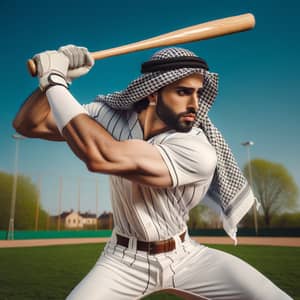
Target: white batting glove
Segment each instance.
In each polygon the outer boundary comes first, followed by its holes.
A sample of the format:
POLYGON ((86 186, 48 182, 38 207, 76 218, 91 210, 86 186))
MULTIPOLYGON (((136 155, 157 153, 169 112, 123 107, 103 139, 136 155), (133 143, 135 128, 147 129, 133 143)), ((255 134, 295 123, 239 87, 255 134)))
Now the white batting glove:
POLYGON ((39 84, 42 91, 46 90, 50 87, 56 85, 60 85, 68 88, 67 79, 67 74, 69 63, 69 59, 63 53, 56 51, 45 51, 34 56, 33 58, 36 63, 37 67, 37 73, 39 80, 39 84))
POLYGON ((61 52, 68 57, 70 62, 69 67, 67 74, 67 79, 68 83, 71 83, 74 79, 84 75, 88 73, 94 64, 94 60, 87 48, 83 47, 79 47, 74 45, 66 45, 68 46, 64 46, 60 47, 58 51, 61 52))

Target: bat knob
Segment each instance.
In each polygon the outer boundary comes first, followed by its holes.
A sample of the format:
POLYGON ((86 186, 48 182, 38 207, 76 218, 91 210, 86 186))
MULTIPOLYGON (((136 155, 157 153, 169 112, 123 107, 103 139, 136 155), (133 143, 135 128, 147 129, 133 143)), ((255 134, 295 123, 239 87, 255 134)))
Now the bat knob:
POLYGON ((33 59, 29 59, 27 62, 27 66, 28 70, 32 77, 35 77, 37 74, 37 70, 35 62, 33 59))

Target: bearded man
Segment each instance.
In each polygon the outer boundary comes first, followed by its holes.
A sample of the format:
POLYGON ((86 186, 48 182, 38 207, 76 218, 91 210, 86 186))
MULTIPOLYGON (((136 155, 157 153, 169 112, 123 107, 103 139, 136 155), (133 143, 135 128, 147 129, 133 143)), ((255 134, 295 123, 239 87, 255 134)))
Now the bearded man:
POLYGON ((115 226, 111 238, 94 267, 69 295, 67 299, 138 299, 157 290, 168 290, 187 299, 292 299, 255 269, 236 257, 194 242, 189 236, 187 225, 189 211, 201 201, 213 206, 221 215, 225 231, 235 240, 237 224, 252 206, 255 201, 252 191, 236 163, 230 149, 219 132, 208 117, 208 112, 217 94, 218 84, 218 75, 210 72, 207 63, 192 52, 181 48, 166 48, 155 53, 150 60, 142 65, 142 75, 131 83, 124 91, 97 96, 91 104, 81 105, 68 90, 69 83, 78 77, 87 73, 95 62, 86 48, 69 45, 61 48, 57 51, 48 51, 38 54, 34 58, 37 64, 40 87, 23 104, 14 121, 14 126, 19 133, 29 137, 66 141, 71 149, 86 165, 91 172, 110 174, 111 184, 111 199, 115 226))

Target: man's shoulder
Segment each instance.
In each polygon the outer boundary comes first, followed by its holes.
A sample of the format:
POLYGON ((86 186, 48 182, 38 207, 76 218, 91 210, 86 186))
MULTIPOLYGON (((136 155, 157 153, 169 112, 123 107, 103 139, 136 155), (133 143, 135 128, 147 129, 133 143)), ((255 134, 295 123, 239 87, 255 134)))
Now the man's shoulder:
POLYGON ((171 140, 185 141, 190 140, 200 141, 201 140, 207 140, 207 139, 202 129, 197 127, 193 127, 189 132, 181 132, 173 130, 170 130, 157 135, 150 139, 150 142, 159 143, 164 143, 171 140))
POLYGON ((167 131, 160 134, 154 137, 148 141, 152 144, 163 145, 167 145, 173 147, 180 147, 197 149, 201 149, 205 148, 205 149, 214 151, 214 149, 208 140, 206 136, 201 128, 194 127, 188 132, 181 132, 173 130, 167 131))
POLYGON ((200 178, 211 178, 212 175, 216 166, 217 160, 216 152, 213 146, 209 142, 201 128, 194 128, 187 132, 182 132, 170 131, 159 135, 153 142, 166 161, 171 161, 170 165, 177 170, 181 170, 185 174, 192 177, 197 173, 196 177, 200 176, 200 178))

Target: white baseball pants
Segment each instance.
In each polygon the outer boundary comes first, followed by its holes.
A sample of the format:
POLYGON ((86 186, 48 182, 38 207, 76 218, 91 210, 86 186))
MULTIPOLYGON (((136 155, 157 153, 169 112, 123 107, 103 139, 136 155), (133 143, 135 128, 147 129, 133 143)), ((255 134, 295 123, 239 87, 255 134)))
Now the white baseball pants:
POLYGON ((160 290, 165 290, 181 296, 185 299, 204 299, 233 300, 237 299, 278 300, 292 299, 262 274, 245 262, 238 258, 224 252, 206 247, 195 242, 186 234, 185 241, 181 242, 179 235, 174 237, 176 244, 176 249, 170 252, 150 255, 142 251, 136 251, 136 238, 130 238, 129 247, 125 248, 116 244, 115 234, 114 233, 96 264, 83 280, 77 285, 67 298, 67 300, 80 300, 84 299, 93 300, 99 299, 124 300, 140 299, 153 292, 160 290))

